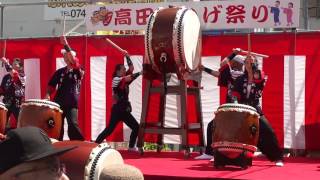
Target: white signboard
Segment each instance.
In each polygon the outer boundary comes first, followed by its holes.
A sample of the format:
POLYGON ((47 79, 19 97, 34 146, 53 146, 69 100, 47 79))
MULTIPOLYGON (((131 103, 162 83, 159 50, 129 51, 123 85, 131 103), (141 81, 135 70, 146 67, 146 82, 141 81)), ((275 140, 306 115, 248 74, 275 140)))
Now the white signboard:
POLYGON ((202 25, 202 30, 224 29, 247 28, 291 28, 299 26, 299 18, 300 0, 283 0, 279 1, 251 0, 235 0, 231 1, 211 1, 189 2, 155 3, 144 3, 122 4, 111 4, 107 6, 92 5, 88 5, 86 9, 86 23, 88 31, 105 30, 140 30, 145 29, 149 15, 156 9, 159 7, 178 6, 183 6, 194 9, 197 13, 202 25))
POLYGON ((81 3, 77 2, 71 3, 69 2, 74 0, 62 0, 56 1, 58 0, 47 0, 48 3, 49 4, 44 6, 44 20, 50 20, 63 19, 64 15, 67 21, 68 20, 79 20, 84 19, 86 15, 86 11, 85 6, 86 8, 86 3, 81 3), (67 3, 63 1, 68 1, 68 3, 67 3))

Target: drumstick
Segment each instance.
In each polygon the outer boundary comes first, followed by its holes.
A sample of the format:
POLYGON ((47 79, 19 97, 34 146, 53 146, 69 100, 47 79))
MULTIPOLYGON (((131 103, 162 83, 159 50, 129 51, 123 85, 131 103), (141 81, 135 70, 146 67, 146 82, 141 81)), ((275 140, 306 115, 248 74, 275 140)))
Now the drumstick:
POLYGON ((5 57, 6 55, 6 40, 4 40, 3 49, 3 53, 2 54, 3 56, 1 57, 5 57))
POLYGON ((78 28, 86 22, 84 20, 82 21, 69 30, 66 34, 65 32, 65 36, 67 36, 78 28))
POLYGON ((126 54, 126 51, 124 50, 112 41, 108 38, 106 38, 106 41, 116 49, 120 51, 124 54, 126 54))
POLYGON ((250 56, 251 54, 251 49, 252 51, 251 46, 251 37, 249 32, 248 34, 248 38, 247 36, 248 42, 248 51, 247 55, 250 56))
MULTIPOLYGON (((1 57, 5 57, 6 55, 6 40, 4 40, 3 45, 3 51, 2 55, 4 55, 1 57)), ((4 66, 4 62, 2 62, 1 64, 2 68, 4 66)))
MULTIPOLYGON (((251 56, 252 55, 265 58, 269 58, 269 56, 267 55, 254 52, 250 51, 251 56)), ((247 55, 249 52, 249 51, 246 51, 241 49, 240 53, 247 55)), ((237 50, 235 49, 234 49, 232 50, 237 50)))
MULTIPOLYGON (((250 34, 249 32, 247 37, 248 43, 248 49, 247 58, 250 58, 247 60, 251 59, 251 39, 250 34)), ((248 99, 250 97, 251 89, 251 83, 247 85, 247 91, 246 98, 248 99)), ((253 78, 252 69, 250 74, 249 72, 248 75, 248 81, 251 82, 252 82, 253 78)), ((250 63, 249 61, 250 66, 249 66, 251 70, 252 67, 251 62, 252 64, 252 59, 250 63)))
POLYGON ((65 13, 63 16, 63 27, 62 34, 64 37, 65 33, 65 29, 66 21, 65 13))
POLYGON ((270 56, 262 54, 249 51, 241 50, 241 53, 245 54, 249 54, 250 53, 252 55, 265 58, 268 58, 270 56))

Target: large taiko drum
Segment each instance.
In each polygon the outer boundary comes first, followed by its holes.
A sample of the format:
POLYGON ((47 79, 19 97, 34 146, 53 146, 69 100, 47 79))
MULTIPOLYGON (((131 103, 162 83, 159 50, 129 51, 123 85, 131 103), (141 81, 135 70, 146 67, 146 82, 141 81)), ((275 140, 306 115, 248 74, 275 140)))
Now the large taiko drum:
POLYGON ((212 145, 213 149, 218 151, 230 159, 238 157, 242 154, 249 158, 253 156, 253 153, 257 150, 257 146, 259 134, 259 115, 253 107, 241 104, 234 104, 230 103, 221 105, 216 112, 214 123, 213 143, 212 145))
POLYGON ((0 102, 0 133, 3 134, 5 133, 5 129, 7 120, 7 111, 8 111, 4 104, 0 102))
MULTIPOLYGON (((144 60, 144 65, 149 65, 156 74, 170 73, 176 73, 179 79, 185 79, 185 74, 198 69, 201 63, 200 61, 201 47, 201 32, 200 21, 195 11, 194 10, 181 7, 173 7, 169 8, 160 8, 156 10, 150 15, 147 26, 145 38, 146 56, 144 60)), ((146 74, 151 74, 147 72, 146 74)))
POLYGON ((123 158, 119 152, 113 149, 106 143, 99 144, 81 141, 60 141, 52 144, 56 147, 78 146, 77 148, 60 156, 61 161, 66 167, 66 172, 67 176, 71 179, 80 180, 98 180, 100 175, 104 169, 110 166, 118 164, 124 164, 123 158))
POLYGON ((61 110, 59 105, 56 103, 50 101, 38 99, 30 99, 25 101, 22 105, 21 110, 19 114, 18 127, 30 126, 34 126, 38 127, 42 129, 47 133, 49 137, 57 139, 59 139, 61 129, 62 125, 62 110, 61 110))

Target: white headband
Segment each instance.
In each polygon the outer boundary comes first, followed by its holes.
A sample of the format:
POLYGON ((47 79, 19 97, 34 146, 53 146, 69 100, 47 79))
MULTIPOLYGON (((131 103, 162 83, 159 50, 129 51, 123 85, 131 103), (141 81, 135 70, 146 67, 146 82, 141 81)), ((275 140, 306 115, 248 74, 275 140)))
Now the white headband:
MULTIPOLYGON (((76 56, 76 52, 72 50, 70 51, 72 56, 75 57, 76 56)), ((64 49, 61 49, 61 54, 64 54, 68 52, 64 49)))
POLYGON ((241 55, 237 55, 231 60, 233 60, 241 64, 244 64, 245 58, 245 57, 241 55))

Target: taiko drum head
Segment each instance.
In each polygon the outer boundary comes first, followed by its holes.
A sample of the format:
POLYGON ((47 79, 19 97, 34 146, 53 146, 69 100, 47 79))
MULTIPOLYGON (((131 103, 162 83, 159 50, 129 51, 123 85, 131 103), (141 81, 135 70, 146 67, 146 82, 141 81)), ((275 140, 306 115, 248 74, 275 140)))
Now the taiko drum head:
POLYGON ((150 64, 155 72, 159 74, 168 73, 176 73, 179 79, 184 79, 185 74, 194 70, 197 70, 201 63, 200 61, 201 51, 201 26, 199 18, 194 10, 181 7, 174 7, 170 8, 160 8, 154 11, 154 13, 150 15, 146 31, 145 39, 146 49, 146 57, 143 64, 150 64))
POLYGON ((66 172, 67 176, 71 179, 82 180, 98 180, 100 175, 104 170, 108 170, 108 167, 119 164, 123 165, 124 163, 123 159, 120 153, 112 148, 106 143, 98 144, 89 142, 79 141, 61 141, 53 143, 53 146, 57 147, 78 146, 74 150, 67 152, 60 156, 61 161, 66 167, 66 172))

